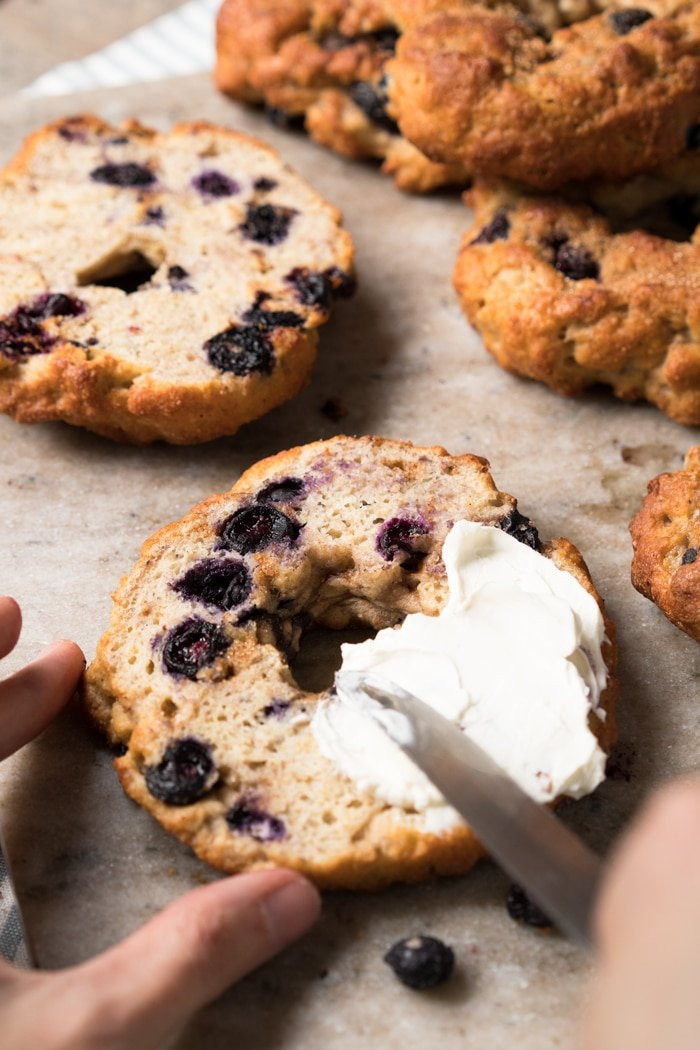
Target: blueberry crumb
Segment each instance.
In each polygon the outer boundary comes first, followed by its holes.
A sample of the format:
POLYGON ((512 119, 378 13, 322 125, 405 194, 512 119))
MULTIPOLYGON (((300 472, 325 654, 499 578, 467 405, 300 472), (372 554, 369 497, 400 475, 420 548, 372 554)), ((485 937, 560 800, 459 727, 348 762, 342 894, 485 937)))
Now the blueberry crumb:
POLYGON ((348 415, 348 411, 339 397, 330 397, 320 406, 320 412, 332 422, 336 423, 340 421, 348 415))
POLYGON ((451 975, 454 965, 454 953, 452 949, 437 938, 423 935, 417 935, 399 941, 384 955, 383 960, 390 967, 401 982, 411 988, 418 990, 433 988, 445 982, 451 975))
POLYGON ((681 560, 683 564, 693 564, 696 560, 700 551, 700 549, 696 548, 690 547, 684 553, 681 560))

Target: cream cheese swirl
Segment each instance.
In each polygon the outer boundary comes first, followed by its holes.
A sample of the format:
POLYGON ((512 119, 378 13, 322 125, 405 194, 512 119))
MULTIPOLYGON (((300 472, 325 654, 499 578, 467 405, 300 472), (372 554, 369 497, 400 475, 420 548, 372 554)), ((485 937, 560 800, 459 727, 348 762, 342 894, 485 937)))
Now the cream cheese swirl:
POLYGON ((544 803, 562 794, 576 799, 592 791, 604 778, 605 756, 588 724, 591 712, 604 719, 599 703, 608 676, 601 650, 605 625, 597 602, 572 575, 498 528, 459 520, 447 535, 442 552, 449 588, 448 600, 439 615, 411 614, 396 628, 385 629, 364 643, 342 646, 342 665, 336 683, 336 695, 318 704, 311 726, 320 750, 362 790, 387 803, 421 815, 424 830, 441 831, 461 820, 419 769, 404 754, 366 711, 366 701, 343 681, 342 671, 366 671, 401 685, 457 724, 536 800, 544 803))

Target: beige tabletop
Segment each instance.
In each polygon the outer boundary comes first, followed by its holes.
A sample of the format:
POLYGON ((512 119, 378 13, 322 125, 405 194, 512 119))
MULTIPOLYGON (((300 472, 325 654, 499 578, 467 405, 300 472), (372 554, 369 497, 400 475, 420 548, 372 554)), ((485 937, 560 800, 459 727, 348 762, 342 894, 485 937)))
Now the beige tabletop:
MULTIPOLYGON (((88 109, 115 120, 132 114, 161 127, 184 117, 207 117, 264 136, 327 197, 341 207, 357 245, 360 288, 357 298, 341 305, 321 335, 320 352, 310 385, 298 398, 230 438, 191 448, 118 446, 65 424, 22 426, 0 417, 0 592, 15 594, 25 609, 25 632, 9 670, 57 636, 74 637, 90 658, 109 613, 110 593, 148 535, 208 494, 228 488, 248 464, 279 449, 341 432, 381 434, 488 456, 498 485, 516 495, 545 537, 565 535, 579 546, 618 626, 621 655, 620 740, 610 779, 592 796, 561 813, 596 848, 606 849, 642 797, 661 779, 698 767, 700 650, 630 587, 628 524, 653 474, 677 467, 699 432, 672 423, 648 405, 624 406, 603 393, 572 401, 500 371, 463 320, 451 289, 450 270, 468 214, 456 194, 419 199, 402 196, 370 166, 349 164, 299 137, 270 129, 261 117, 218 96, 205 76, 64 99, 21 101, 11 91, 53 63, 106 42, 172 5, 159 0, 119 5, 97 26, 85 25, 84 4, 0 0, 0 70, 5 88, 0 105, 0 161, 9 157, 24 134, 47 118, 88 109), (339 398, 347 414, 336 424, 320 411, 328 397, 339 398)), ((575 1019, 585 994, 588 960, 561 937, 516 925, 503 909, 509 880, 487 861, 466 877, 374 895, 328 894, 321 923, 302 942, 249 978, 196 1018, 174 1044, 181 1050, 353 1049, 367 1046, 395 1050, 534 1050, 572 1046, 575 1019), (455 979, 436 992, 419 994, 400 986, 380 959, 392 942, 415 931, 437 935, 452 944, 459 962, 455 979)), ((42 966, 68 965, 109 945, 191 886, 216 877, 120 792, 108 752, 75 709, 4 767, 0 777, 0 808, 26 916, 42 966)))

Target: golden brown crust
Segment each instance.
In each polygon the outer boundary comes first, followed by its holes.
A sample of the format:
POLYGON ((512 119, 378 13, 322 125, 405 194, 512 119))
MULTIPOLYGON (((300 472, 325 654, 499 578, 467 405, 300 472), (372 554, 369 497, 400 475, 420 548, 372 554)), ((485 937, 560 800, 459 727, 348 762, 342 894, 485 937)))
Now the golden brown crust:
POLYGON ((518 14, 457 0, 413 26, 398 41, 396 57, 386 65, 393 108, 402 133, 433 161, 460 164, 477 175, 510 177, 540 188, 553 189, 571 180, 594 177, 622 178, 657 167, 684 149, 688 128, 699 120, 700 108, 700 6, 693 0, 651 0, 645 7, 656 16, 629 28, 615 19, 625 17, 625 10, 607 12, 556 32, 549 43, 518 14))
POLYGON ((307 383, 317 348, 316 328, 328 318, 331 292, 349 287, 354 259, 351 237, 339 227, 340 215, 283 164, 275 151, 257 139, 202 121, 180 123, 168 133, 158 133, 131 120, 116 128, 90 115, 59 120, 31 134, 0 175, 0 410, 25 423, 60 419, 114 439, 144 443, 159 439, 184 445, 231 433, 296 394, 307 383), (280 204, 292 217, 282 245, 249 237, 243 226, 250 208, 280 204), (235 330, 250 332, 252 349, 249 359, 212 357, 207 348, 212 337, 235 330), (118 185, 93 179, 91 172, 108 163, 153 173, 150 185, 118 185), (196 176, 228 167, 235 176, 230 193, 210 195, 195 188, 196 176), (328 295, 304 298, 290 276, 295 268, 317 274, 328 295), (134 290, 110 283, 113 276, 142 265, 151 270, 134 290), (74 314, 47 314, 42 304, 57 294, 75 301, 74 314), (262 304, 283 319, 279 325, 246 320, 246 312, 262 304), (73 186, 84 184, 84 196, 76 206, 73 186), (262 189, 256 188, 256 176, 264 176, 262 189), (32 340, 22 338, 28 325, 32 340))
MULTIPOLYGON (((320 695, 301 689, 279 647, 298 645, 298 616, 336 630, 361 622, 377 629, 396 622, 412 611, 438 612, 447 587, 440 552, 445 535, 458 515, 498 526, 514 509, 515 500, 496 489, 485 459, 381 439, 341 437, 279 453, 249 468, 230 492, 207 499, 179 522, 164 527, 143 545, 139 562, 117 587, 111 621, 86 676, 85 699, 90 715, 113 742, 128 747, 115 764, 125 791, 212 866, 231 872, 278 864, 292 866, 326 888, 378 889, 394 881, 414 882, 438 874, 464 873, 484 851, 469 829, 460 825, 443 834, 426 834, 417 817, 358 791, 320 752, 307 723, 320 695), (185 599, 172 584, 215 552, 223 523, 240 508, 262 505, 261 490, 294 477, 304 482, 296 502, 275 502, 274 507, 305 524, 297 545, 278 545, 241 555, 253 581, 250 595, 227 613, 185 599), (169 743, 185 736, 209 743, 220 778, 190 805, 173 805, 153 797, 145 773, 159 764, 169 743), (196 680, 174 677, 163 669, 163 646, 182 619, 196 616, 224 626, 229 638, 229 649, 198 670, 196 680), (397 514, 420 517, 428 528, 419 565, 406 568, 382 556, 376 542, 382 524, 397 514), (283 824, 283 836, 262 838, 236 829, 226 818, 243 800, 283 824), (283 715, 269 713, 273 704, 284 706, 283 715)), ((610 679, 600 703, 606 719, 593 718, 591 727, 607 751, 614 739, 615 657, 614 628, 606 621, 605 657, 610 679)), ((580 554, 566 540, 555 540, 542 551, 562 569, 572 573, 603 607, 580 554)))
POLYGON ((660 475, 649 482, 647 494, 640 510, 630 524, 634 552, 632 564, 632 581, 635 588, 655 603, 674 624, 696 641, 700 641, 700 445, 689 449, 683 470, 660 475))
POLYGON ((382 160, 382 171, 393 176, 399 188, 412 192, 425 192, 443 185, 465 183, 467 176, 461 165, 435 164, 402 138, 384 107, 385 92, 382 82, 384 66, 393 49, 392 31, 415 13, 411 9, 419 4, 323 2, 289 5, 283 0, 225 0, 217 23, 217 61, 215 80, 219 89, 244 102, 260 102, 289 117, 301 116, 312 139, 346 157, 382 160), (353 99, 353 85, 365 84, 372 92, 363 108, 353 99))
POLYGON ((543 381, 559 394, 576 395, 592 384, 604 383, 623 400, 648 399, 678 422, 700 424, 700 235, 690 242, 679 243, 638 230, 614 235, 607 220, 590 208, 559 199, 526 195, 510 185, 479 183, 467 198, 475 210, 475 224, 463 239, 453 278, 463 309, 500 365, 518 374, 543 381))

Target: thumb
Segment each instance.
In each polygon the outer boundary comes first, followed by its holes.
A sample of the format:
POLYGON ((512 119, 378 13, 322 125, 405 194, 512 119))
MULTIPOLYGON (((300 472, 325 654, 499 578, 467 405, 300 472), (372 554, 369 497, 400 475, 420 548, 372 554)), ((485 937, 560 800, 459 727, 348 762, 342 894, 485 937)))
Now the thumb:
POLYGON ((84 995, 86 982, 96 993, 95 1005, 96 1020, 105 1045, 138 1050, 149 1050, 180 1026, 195 1011, 299 937, 316 921, 320 912, 320 898, 313 885, 285 868, 235 876, 188 893, 120 944, 90 962, 71 971, 84 995))

